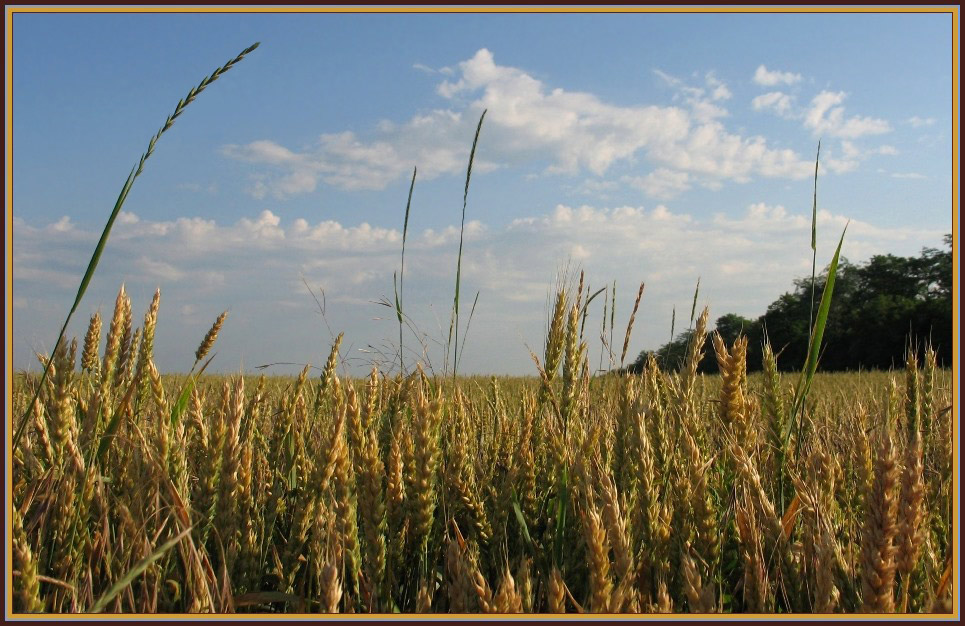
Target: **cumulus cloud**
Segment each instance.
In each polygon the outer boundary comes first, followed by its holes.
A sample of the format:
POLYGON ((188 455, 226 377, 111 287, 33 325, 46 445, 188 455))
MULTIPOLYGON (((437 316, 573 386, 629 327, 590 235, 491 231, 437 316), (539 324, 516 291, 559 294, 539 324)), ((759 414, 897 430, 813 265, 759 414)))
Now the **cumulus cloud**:
POLYGON ((858 116, 845 117, 843 103, 847 96, 846 92, 833 92, 824 90, 813 98, 809 107, 804 116, 804 125, 813 131, 814 135, 824 135, 843 138, 852 139, 868 135, 876 135, 889 132, 893 129, 887 121, 877 118, 858 116))
POLYGON ((711 99, 716 101, 721 100, 726 100, 732 98, 732 93, 724 82, 717 78, 712 72, 707 74, 705 78, 710 94, 711 99))
POLYGON ((755 111, 770 111, 782 116, 790 116, 792 105, 792 99, 789 95, 779 91, 775 91, 757 96, 752 100, 752 106, 755 111))
POLYGON ((718 122, 710 122, 694 128, 686 141, 667 147, 661 154, 661 161, 677 169, 706 175, 711 179, 729 179, 739 182, 749 182, 754 175, 769 177, 799 179, 806 178, 809 170, 813 165, 802 159, 791 149, 769 149, 765 137, 755 136, 746 138, 729 132, 718 122))
POLYGON ((69 232, 73 230, 74 226, 69 216, 64 216, 58 221, 52 224, 48 228, 51 230, 56 232, 63 233, 69 232))
POLYGON ((690 188, 689 173, 660 168, 642 177, 625 177, 623 181, 634 187, 640 189, 646 194, 651 197, 664 200, 673 198, 690 188))
POLYGON ((656 74, 674 90, 672 106, 643 103, 630 106, 612 105, 594 94, 553 87, 520 68, 499 65, 490 50, 482 49, 458 65, 435 87, 447 107, 418 114, 401 123, 383 120, 370 132, 341 132, 320 135, 309 147, 295 151, 267 138, 242 145, 225 145, 222 151, 226 157, 258 166, 249 182, 248 193, 259 198, 282 198, 315 191, 321 182, 344 190, 379 189, 408 175, 416 164, 422 179, 463 174, 477 120, 484 109, 488 111, 484 130, 485 142, 474 164, 474 172, 483 173, 504 165, 524 163, 548 163, 545 174, 577 175, 586 172, 602 177, 617 163, 637 162, 642 156, 656 166, 671 168, 705 180, 703 184, 718 184, 722 179, 747 180, 753 176, 804 177, 808 166, 791 151, 771 149, 763 137, 746 137, 728 130, 722 122, 729 112, 721 105, 733 96, 726 83, 710 71, 693 84, 657 70, 656 74))
POLYGON ((830 172, 842 173, 854 170, 859 166, 861 161, 872 155, 895 155, 899 152, 894 146, 884 145, 874 148, 856 148, 852 141, 863 137, 879 135, 891 132, 892 127, 886 120, 865 116, 846 116, 843 104, 847 97, 847 93, 824 90, 813 97, 807 106, 802 107, 795 105, 795 97, 782 91, 772 91, 754 97, 751 101, 752 110, 769 112, 789 120, 801 120, 805 128, 809 129, 815 137, 829 137, 842 139, 840 154, 836 157, 830 154, 826 163, 830 172))
MULTIPOLYGON (((221 339, 220 367, 229 370, 275 360, 317 362, 324 359, 330 341, 305 283, 325 293, 328 325, 346 333, 346 352, 355 356, 355 375, 367 372, 360 348, 392 353, 386 337, 398 336, 393 314, 377 303, 391 293, 401 245, 400 231, 369 224, 285 218, 267 211, 226 224, 188 216, 162 222, 128 217, 116 229, 78 320, 98 309, 107 312, 122 281, 135 301, 146 308, 155 287, 163 289, 157 349, 161 369, 185 367, 209 324, 226 307, 232 311, 221 339)), ((518 218, 503 226, 467 222, 462 281, 467 293, 481 292, 471 335, 477 347, 467 346, 464 371, 533 373, 524 342, 538 346, 544 331, 547 295, 563 262, 584 269, 592 286, 617 281, 622 290, 645 280, 647 288, 633 351, 665 341, 672 306, 689 303, 697 276, 701 276, 701 305, 709 303, 715 316, 727 312, 758 316, 773 299, 810 271, 810 214, 799 214, 777 204, 759 201, 736 210, 701 219, 664 205, 604 207, 562 204, 518 218)), ((82 272, 77 242, 46 226, 17 221, 14 248, 16 358, 29 359, 31 347, 40 349, 71 299, 82 272)), ((452 225, 410 234, 406 255, 405 310, 433 355, 432 338, 450 309, 459 229, 452 225)), ((940 245, 942 232, 911 228, 885 228, 852 219, 843 253, 854 262, 882 252, 914 254, 921 242, 940 245)), ((818 259, 827 262, 848 217, 820 208, 818 214, 818 259)), ((626 321, 633 298, 619 291, 617 315, 626 321)), ((97 236, 74 225, 74 231, 97 236)))
POLYGON ((762 63, 756 70, 753 79, 755 83, 764 86, 773 86, 781 84, 791 85, 801 81, 803 77, 799 74, 790 72, 784 72, 773 70, 769 70, 762 63))

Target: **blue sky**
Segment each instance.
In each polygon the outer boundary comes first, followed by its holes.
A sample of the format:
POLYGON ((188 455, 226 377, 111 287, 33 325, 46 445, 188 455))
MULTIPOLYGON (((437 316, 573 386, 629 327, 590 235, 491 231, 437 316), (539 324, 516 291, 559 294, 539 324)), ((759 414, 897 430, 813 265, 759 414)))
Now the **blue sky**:
MULTIPOLYGON (((15 14, 13 18, 13 304, 15 368, 36 368, 32 353, 48 351, 124 178, 164 119, 192 85, 254 41, 262 46, 197 98, 162 139, 128 199, 71 332, 81 336, 94 310, 109 318, 117 289, 124 282, 139 320, 158 286, 162 293, 155 357, 161 370, 186 370, 209 324, 224 308, 230 311, 213 368, 231 372, 277 361, 322 364, 334 333, 345 331, 346 372, 361 374, 376 360, 393 361, 399 334, 392 311, 376 303, 392 294, 393 272, 398 272, 403 215, 412 167, 419 167, 407 241, 404 304, 413 321, 405 336, 408 364, 422 360, 439 370, 452 300, 466 164, 478 116, 487 108, 470 187, 463 266, 463 298, 480 293, 460 368, 464 373, 534 373, 526 346, 541 352, 549 294, 562 267, 583 268, 592 289, 617 282, 617 334, 621 339, 639 281, 647 284, 630 347, 631 357, 668 339, 673 308, 688 311, 697 277, 712 319, 729 311, 755 317, 810 269, 809 237, 814 151, 822 139, 818 263, 827 263, 846 220, 852 220, 842 253, 856 263, 878 253, 916 254, 952 230, 952 17, 948 14, 202 14, 15 14), (304 282, 325 293, 324 320, 304 282)), ((588 321, 591 361, 600 358, 598 299, 588 321)))

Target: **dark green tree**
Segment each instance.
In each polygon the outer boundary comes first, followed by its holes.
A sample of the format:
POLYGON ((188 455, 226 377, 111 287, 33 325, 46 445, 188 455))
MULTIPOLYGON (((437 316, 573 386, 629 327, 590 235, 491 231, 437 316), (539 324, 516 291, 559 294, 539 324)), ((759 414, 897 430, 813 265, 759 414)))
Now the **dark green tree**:
MULTIPOLYGON (((944 239, 945 251, 925 247, 919 257, 901 257, 889 254, 874 256, 862 265, 854 265, 842 258, 838 267, 833 298, 824 337, 820 366, 824 370, 838 370, 901 367, 910 338, 917 349, 927 342, 936 350, 940 365, 949 366, 952 355, 952 238, 947 234, 944 239)), ((734 314, 726 314, 716 320, 716 329, 729 346, 741 334, 748 336, 748 371, 760 369, 763 342, 767 339, 778 356, 779 367, 784 370, 800 370, 805 363, 810 337, 813 301, 819 300, 827 279, 827 267, 812 285, 811 277, 794 280, 794 291, 785 293, 772 303, 760 318, 753 320, 734 314), (817 297, 812 299, 812 287, 817 297)), ((677 369, 685 356, 692 332, 687 330, 654 352, 663 369, 677 369)), ((698 371, 717 372, 712 344, 708 341, 698 371)), ((644 350, 629 369, 640 371, 650 353, 644 350)))

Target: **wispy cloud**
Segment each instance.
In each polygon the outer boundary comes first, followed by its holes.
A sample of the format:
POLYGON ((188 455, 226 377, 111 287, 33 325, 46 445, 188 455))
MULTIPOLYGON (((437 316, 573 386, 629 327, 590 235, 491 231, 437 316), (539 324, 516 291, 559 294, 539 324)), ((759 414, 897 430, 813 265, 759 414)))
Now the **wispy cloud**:
POLYGON ((791 116, 793 98, 789 95, 779 91, 765 93, 752 99, 752 106, 755 111, 771 111, 783 117, 787 117, 791 116))
POLYGON ((754 82, 763 86, 773 86, 781 84, 791 85, 799 82, 803 79, 800 74, 789 72, 784 72, 773 70, 769 70, 762 63, 756 70, 753 77, 754 82))
POLYGON ((176 186, 176 190, 194 193, 205 193, 211 195, 218 193, 218 185, 215 183, 211 183, 204 185, 194 182, 188 182, 184 183, 181 183, 176 186))
POLYGON ((906 123, 910 125, 915 128, 919 128, 927 126, 931 126, 935 124, 936 120, 933 118, 922 118, 918 116, 912 116, 906 120, 906 123))
POLYGON ((887 121, 877 118, 858 116, 845 117, 845 108, 841 105, 847 97, 846 92, 833 92, 824 90, 812 99, 810 106, 804 115, 804 126, 811 129, 816 136, 824 135, 843 138, 852 139, 868 135, 876 135, 889 132, 893 129, 887 121))
POLYGON ((439 73, 438 70, 420 63, 414 63, 412 68, 418 70, 427 74, 435 74, 439 73))

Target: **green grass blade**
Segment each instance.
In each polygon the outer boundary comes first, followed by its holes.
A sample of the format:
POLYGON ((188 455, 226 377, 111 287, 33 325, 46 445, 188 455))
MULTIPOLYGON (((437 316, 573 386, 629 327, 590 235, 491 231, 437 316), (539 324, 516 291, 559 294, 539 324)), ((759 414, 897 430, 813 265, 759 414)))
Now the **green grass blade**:
MULTIPOLYGON (((449 345, 447 345, 447 355, 451 345, 458 350, 459 320, 459 305, 461 278, 461 264, 465 219, 469 186, 471 177, 472 167, 481 129, 487 110, 484 110, 479 120, 470 153, 464 190, 464 199, 460 232, 460 238, 457 261, 457 268, 454 301, 449 334, 449 345), (452 344, 453 327, 455 331, 455 344, 452 344)), ((458 354, 453 364, 453 377, 456 373, 458 354)))
POLYGON ((817 194, 817 185, 820 149, 821 143, 819 139, 816 157, 815 168, 812 214, 811 237, 812 259, 811 296, 809 323, 809 328, 813 330, 814 326, 814 303, 815 291, 816 269, 816 216, 817 194))
MULTIPOLYGON (((607 289, 607 287, 603 287, 605 288, 601 288, 592 294, 583 305, 583 311, 581 323, 580 334, 581 340, 584 335, 584 331, 586 320, 588 316, 589 309, 589 305, 595 297, 596 297, 607 289)), ((605 315, 605 309, 604 311, 604 317, 605 315)))
POLYGON ((170 417, 172 426, 176 426, 180 421, 181 416, 187 408, 187 405, 191 394, 194 388, 195 382, 194 378, 189 376, 187 381, 176 402, 172 407, 170 417))
POLYGON ((811 241, 811 246, 812 250, 816 251, 816 216, 817 194, 817 181, 818 177, 819 161, 821 143, 819 139, 815 164, 814 186, 813 195, 812 218, 811 241))
POLYGON ((614 323, 615 319, 616 283, 614 279, 611 297, 610 320, 609 354, 610 364, 612 369, 614 359, 613 354, 614 323))
POLYGON ((184 412, 187 408, 187 404, 194 388, 197 380, 204 372, 213 359, 215 355, 211 355, 196 374, 189 373, 185 386, 180 393, 176 402, 172 407, 170 416, 172 427, 177 426, 184 412))
MULTIPOLYGON (((402 301, 402 286, 404 275, 404 266, 405 248, 412 197, 418 168, 414 167, 405 211, 402 242, 401 262, 398 283, 398 287, 395 291, 395 305, 397 317, 399 324, 399 349, 400 373, 404 376, 403 347, 403 324, 402 301)), ((395 285, 395 274, 394 277, 393 275, 395 285)))
POLYGON ((461 363, 461 357, 465 347, 466 341, 468 337, 468 333, 469 329, 476 307, 480 293, 481 292, 477 291, 473 303, 467 323, 463 339, 463 343, 459 350, 459 354, 455 364, 461 363))
POLYGON ((531 538, 525 518, 520 508, 518 495, 515 487, 511 487, 512 493, 512 507, 517 521, 521 529, 524 540, 531 553, 535 558, 536 552, 535 546, 531 538))
POLYGON ((566 512, 569 507, 568 474, 566 468, 563 468, 561 475, 560 493, 557 499, 556 522, 556 526, 554 530, 554 543, 553 556, 555 564, 558 568, 562 569, 563 560, 564 538, 566 519, 566 512))
POLYGON ((398 321, 401 325, 402 320, 401 303, 399 294, 398 279, 398 274, 393 271, 393 283, 395 303, 395 309, 398 321))
POLYGON ((698 298, 700 281, 700 277, 698 277, 696 285, 692 304, 692 308, 691 312, 690 321, 692 327, 695 317, 696 304, 698 298))
POLYGON ((143 559, 116 582, 94 605, 90 611, 92 613, 99 613, 120 593, 126 588, 152 564, 174 547, 193 530, 192 525, 161 546, 151 554, 143 559))
POLYGON ((609 284, 604 288, 607 293, 604 293, 603 306, 602 327, 600 336, 601 342, 600 361, 599 359, 598 371, 602 371, 603 358, 606 345, 606 337, 608 302, 609 284))
MULTIPOLYGON (((803 407, 813 378, 816 371, 821 346, 831 303, 837 268, 844 237, 847 229, 847 224, 840 239, 828 270, 828 275, 815 321, 805 365, 800 378, 795 394, 791 423, 799 422, 800 418, 799 414, 803 407)), ((785 446, 791 430, 789 426, 785 439, 785 446)))
MULTIPOLYGON (((112 228, 134 182, 142 172, 145 162, 153 154, 157 141, 172 125, 174 121, 183 111, 204 89, 260 45, 256 42, 226 64, 201 81, 197 87, 192 88, 186 98, 180 100, 174 112, 166 120, 164 124, 151 139, 147 150, 141 157, 137 166, 133 168, 125 182, 112 210, 111 214, 103 230, 75 296, 74 300, 51 354, 55 352, 61 342, 71 319, 82 299, 98 265, 112 228)), ((39 394, 48 374, 50 362, 49 360, 43 372, 35 394, 27 405, 27 409, 21 417, 19 425, 13 439, 13 448, 17 446, 28 422, 31 409, 39 394)))

